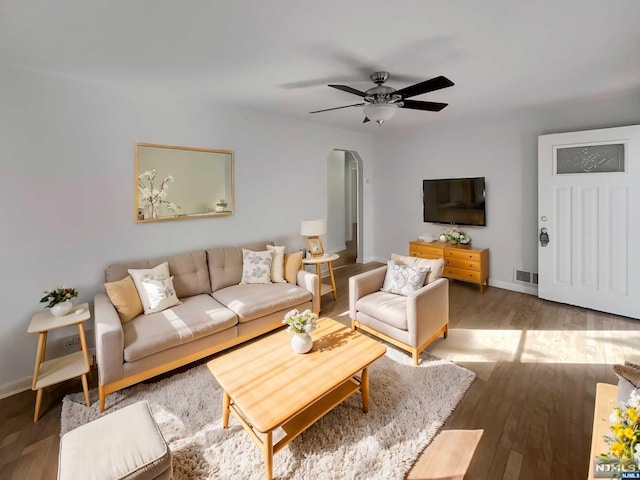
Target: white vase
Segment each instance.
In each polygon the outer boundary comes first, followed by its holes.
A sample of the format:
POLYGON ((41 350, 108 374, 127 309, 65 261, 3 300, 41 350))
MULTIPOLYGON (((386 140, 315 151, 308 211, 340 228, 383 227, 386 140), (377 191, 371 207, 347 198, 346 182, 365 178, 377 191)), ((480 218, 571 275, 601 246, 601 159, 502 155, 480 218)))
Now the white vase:
POLYGON ((70 299, 65 301, 57 304, 50 308, 51 314, 57 317, 68 315, 71 310, 73 305, 70 299))
POLYGON ((312 349, 313 345, 313 341, 310 335, 305 333, 301 334, 295 333, 291 340, 291 345, 294 352, 302 354, 308 352, 312 349))

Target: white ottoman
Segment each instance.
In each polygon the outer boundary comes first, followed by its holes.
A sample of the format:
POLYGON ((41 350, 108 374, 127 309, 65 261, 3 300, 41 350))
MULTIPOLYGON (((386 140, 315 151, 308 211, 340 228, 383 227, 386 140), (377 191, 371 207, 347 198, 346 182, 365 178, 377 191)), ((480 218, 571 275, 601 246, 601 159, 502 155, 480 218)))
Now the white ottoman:
POLYGON ((165 479, 172 478, 172 461, 171 452, 156 423, 146 401, 141 401, 100 418, 66 433, 61 439, 58 472, 58 480, 165 479))

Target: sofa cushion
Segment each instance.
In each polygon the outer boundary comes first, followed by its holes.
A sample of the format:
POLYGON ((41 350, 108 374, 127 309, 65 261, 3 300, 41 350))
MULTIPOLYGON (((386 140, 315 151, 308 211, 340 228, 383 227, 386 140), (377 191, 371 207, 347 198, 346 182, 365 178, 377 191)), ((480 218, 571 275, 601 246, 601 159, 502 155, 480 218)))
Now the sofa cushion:
POLYGON ((243 272, 240 284, 267 284, 271 283, 271 277, 272 255, 270 251, 254 251, 243 248, 243 272))
POLYGON ((242 279, 243 263, 242 248, 255 251, 265 251, 267 244, 273 245, 273 242, 259 242, 246 245, 242 247, 219 247, 206 250, 207 261, 211 286, 209 292, 214 292, 217 290, 233 285, 238 285, 242 279))
POLYGON ((271 281, 275 283, 281 282, 285 282, 284 273, 284 256, 285 246, 277 246, 267 245, 266 248, 270 252, 272 256, 271 273, 271 281))
MULTIPOLYGON (((140 298, 145 314, 149 314, 159 310, 155 308, 151 309, 149 296, 143 282, 167 280, 170 276, 168 266, 168 262, 164 262, 159 265, 150 269, 129 269, 128 272, 131 276, 133 280, 140 298)), ((175 291, 173 291, 173 296, 175 296, 175 291)), ((173 285, 171 285, 172 291, 173 289, 173 285)))
POLYGON ((131 276, 124 277, 124 279, 104 284, 108 297, 118 313, 121 322, 125 323, 143 313, 143 307, 136 288, 131 276))
POLYGON ((170 278, 160 280, 148 279, 143 279, 141 283, 146 295, 148 302, 148 308, 145 308, 144 313, 148 315, 154 313, 158 312, 182 303, 177 297, 175 291, 173 284, 173 277, 168 277, 170 278))
POLYGON ((383 286, 381 290, 385 292, 393 293, 407 296, 415 292, 424 286, 426 276, 430 269, 429 267, 412 267, 405 265, 396 263, 392 260, 389 260, 383 286))
POLYGON ((297 275, 300 270, 302 265, 303 253, 304 252, 300 251, 295 253, 284 253, 284 274, 285 280, 289 283, 293 284, 297 284, 297 275))
POLYGON ((403 264, 412 267, 429 267, 430 270, 425 279, 425 285, 432 283, 438 279, 442 278, 444 269, 445 262, 444 258, 430 259, 425 259, 417 257, 403 256, 398 254, 392 253, 390 258, 397 263, 403 264))
POLYGON ((210 292, 209 274, 205 250, 197 250, 190 252, 148 260, 136 261, 109 265, 105 271, 105 277, 107 282, 111 282, 125 278, 128 274, 128 269, 150 269, 164 262, 168 262, 170 275, 174 276, 173 284, 178 298, 187 297, 210 292))
POLYGON ((183 298, 181 304, 151 315, 141 315, 127 323, 123 324, 124 342, 124 359, 128 362, 132 362, 175 346, 189 342, 224 330, 237 325, 237 316, 230 310, 226 308, 208 295, 198 295, 190 297, 183 298))
POLYGON ((378 319, 396 328, 403 330, 408 330, 407 319, 407 298, 400 295, 378 291, 360 298, 356 303, 356 310, 378 319))
POLYGON ((268 285, 262 284, 233 285, 213 292, 212 296, 219 302, 236 313, 241 323, 255 319, 283 309, 292 308, 312 299, 311 293, 305 289, 288 283, 273 283, 268 285))

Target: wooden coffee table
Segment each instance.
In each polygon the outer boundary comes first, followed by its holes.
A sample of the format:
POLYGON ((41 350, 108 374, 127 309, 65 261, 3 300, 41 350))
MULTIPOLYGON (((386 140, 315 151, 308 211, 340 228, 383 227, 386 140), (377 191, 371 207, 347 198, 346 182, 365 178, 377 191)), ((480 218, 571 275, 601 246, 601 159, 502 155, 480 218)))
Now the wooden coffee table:
POLYGON ((290 343, 291 334, 283 329, 218 357, 208 363, 208 368, 223 389, 223 427, 228 428, 230 412, 239 421, 264 454, 266 479, 272 479, 273 455, 320 418, 358 390, 362 393, 363 412, 368 412, 369 392, 368 366, 386 353, 386 346, 329 318, 321 318, 318 323, 318 329, 312 333, 314 344, 311 352, 304 354, 293 353, 290 343), (281 427, 287 435, 274 444, 272 432, 281 427))

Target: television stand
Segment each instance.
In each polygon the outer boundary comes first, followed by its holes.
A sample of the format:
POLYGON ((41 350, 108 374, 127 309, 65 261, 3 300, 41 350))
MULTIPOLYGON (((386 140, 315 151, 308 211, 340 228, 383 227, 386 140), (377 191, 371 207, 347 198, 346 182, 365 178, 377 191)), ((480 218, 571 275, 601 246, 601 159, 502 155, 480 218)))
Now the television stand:
POLYGON ((484 285, 488 286, 489 274, 489 249, 474 249, 470 245, 452 244, 449 242, 424 242, 414 241, 409 243, 409 255, 413 257, 432 259, 444 258, 445 264, 443 275, 448 278, 459 280, 479 285, 480 292, 484 293, 484 285))

